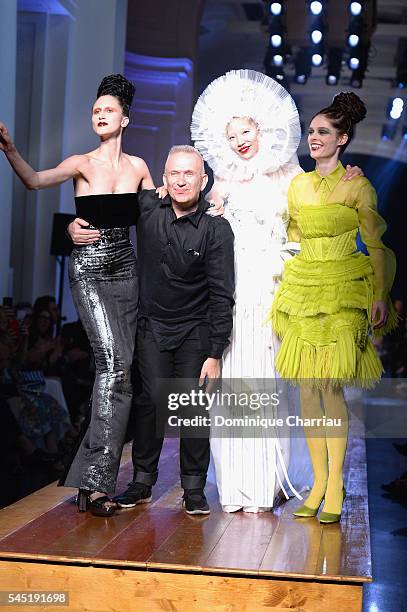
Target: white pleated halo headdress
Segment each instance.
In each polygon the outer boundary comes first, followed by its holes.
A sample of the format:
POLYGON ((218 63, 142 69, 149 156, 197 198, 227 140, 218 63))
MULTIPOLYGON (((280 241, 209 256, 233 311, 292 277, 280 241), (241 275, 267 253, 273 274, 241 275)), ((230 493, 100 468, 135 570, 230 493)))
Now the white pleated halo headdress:
POLYGON ((194 143, 217 177, 229 180, 248 180, 256 174, 262 174, 274 172, 289 161, 296 152, 301 136, 300 124, 297 108, 290 94, 277 82, 264 74, 253 70, 242 69, 230 71, 213 81, 200 96, 193 111, 191 127, 191 136, 194 143), (226 130, 228 123, 235 117, 244 117, 253 119, 259 128, 259 152, 249 160, 243 159, 232 150, 227 139, 226 130))

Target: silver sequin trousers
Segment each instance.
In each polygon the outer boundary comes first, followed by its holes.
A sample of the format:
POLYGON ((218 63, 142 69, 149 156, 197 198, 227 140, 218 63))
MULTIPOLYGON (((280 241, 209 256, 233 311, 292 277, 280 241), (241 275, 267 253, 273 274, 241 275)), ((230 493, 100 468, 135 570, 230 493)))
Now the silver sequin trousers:
POLYGON ((138 297, 138 282, 135 252, 129 238, 128 229, 116 228, 101 231, 101 238, 94 244, 74 248, 69 263, 69 279, 75 305, 94 352, 96 373, 91 402, 91 410, 89 424, 73 460, 60 484, 66 486, 104 492, 108 494, 114 493, 123 445, 131 406, 132 394, 131 369, 135 343, 138 297))

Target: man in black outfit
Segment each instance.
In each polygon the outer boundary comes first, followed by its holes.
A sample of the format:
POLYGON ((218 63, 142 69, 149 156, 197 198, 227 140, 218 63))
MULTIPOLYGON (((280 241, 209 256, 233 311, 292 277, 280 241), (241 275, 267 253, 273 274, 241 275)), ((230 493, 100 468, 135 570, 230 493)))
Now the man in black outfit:
MULTIPOLYGON (((134 478, 127 491, 115 498, 119 506, 127 508, 151 501, 151 490, 157 479, 159 458, 164 438, 157 436, 158 402, 156 396, 157 385, 160 379, 180 378, 197 380, 214 379, 220 377, 220 361, 231 334, 234 286, 234 268, 233 233, 228 222, 220 216, 213 217, 205 213, 209 206, 201 194, 209 178, 204 172, 203 159, 194 147, 185 145, 171 148, 165 167, 164 182, 169 194, 161 201, 154 190, 143 191, 139 196, 140 214, 137 229, 137 243, 140 289, 139 317, 136 354, 143 391, 136 401, 135 428, 136 432, 133 447, 134 478)), ((181 437, 180 450, 181 484, 184 490, 184 507, 189 514, 209 514, 209 508, 204 493, 210 454, 208 437, 181 437)))

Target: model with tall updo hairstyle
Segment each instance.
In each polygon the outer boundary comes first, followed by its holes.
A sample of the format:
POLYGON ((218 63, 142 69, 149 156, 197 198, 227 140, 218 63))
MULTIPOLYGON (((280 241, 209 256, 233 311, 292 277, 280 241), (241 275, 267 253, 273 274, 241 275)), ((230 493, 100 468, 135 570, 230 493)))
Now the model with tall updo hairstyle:
POLYGON ((28 189, 40 189, 59 185, 69 179, 73 180, 77 217, 68 229, 75 246, 69 261, 69 279, 74 302, 94 352, 96 369, 88 426, 84 432, 76 453, 61 480, 60 485, 79 488, 78 507, 81 512, 90 509, 94 515, 110 516, 116 511, 116 505, 109 496, 114 492, 132 399, 131 369, 135 343, 138 300, 138 280, 135 253, 129 238, 129 227, 135 223, 138 209, 138 190, 155 188, 145 161, 122 151, 123 132, 129 123, 129 112, 135 90, 133 84, 120 74, 105 76, 100 83, 92 110, 92 127, 100 141, 97 148, 87 153, 71 156, 54 168, 36 172, 20 156, 4 124, 0 123, 0 145, 13 169, 28 189))
POLYGON ((372 387, 380 380, 383 368, 372 342, 371 335, 383 335, 396 327, 397 319, 389 294, 395 275, 395 254, 380 240, 387 226, 378 212, 376 191, 366 177, 358 177, 351 182, 342 180, 345 170, 338 158, 353 137, 355 125, 366 117, 366 106, 355 93, 344 92, 335 96, 332 103, 314 115, 309 125, 308 142, 310 154, 316 163, 316 170, 295 177, 288 188, 289 220, 288 239, 300 242, 302 252, 286 263, 282 284, 272 306, 270 317, 275 331, 282 341, 275 365, 281 376, 299 384, 303 419, 337 419, 338 426, 329 434, 319 428, 307 428, 306 436, 314 473, 314 484, 306 501, 293 515, 297 517, 315 517, 323 501, 324 505, 318 520, 323 523, 339 522, 346 493, 344 485, 343 468, 348 436, 348 415, 343 393, 343 386, 372 387), (358 232, 368 251, 368 256, 357 250, 356 240, 358 232))
POLYGON ((341 92, 335 96, 330 106, 324 108, 317 113, 313 118, 319 115, 325 115, 332 123, 339 134, 347 134, 348 138, 345 144, 341 145, 340 153, 342 154, 353 138, 354 134, 354 126, 365 118, 367 113, 366 107, 363 101, 353 92, 341 92))
POLYGON ((103 78, 99 86, 97 93, 97 98, 98 98, 104 95, 111 95, 115 97, 119 100, 123 110, 124 115, 128 116, 135 92, 135 88, 132 83, 120 74, 112 74, 114 75, 109 75, 103 78))

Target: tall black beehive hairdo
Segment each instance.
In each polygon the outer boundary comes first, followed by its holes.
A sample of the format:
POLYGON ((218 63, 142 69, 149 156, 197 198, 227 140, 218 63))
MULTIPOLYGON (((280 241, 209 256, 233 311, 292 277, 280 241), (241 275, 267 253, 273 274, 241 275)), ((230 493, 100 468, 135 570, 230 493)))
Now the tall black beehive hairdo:
POLYGON ((97 98, 103 95, 111 95, 117 98, 121 105, 125 116, 129 116, 129 112, 135 92, 135 88, 132 83, 120 74, 114 74, 104 77, 99 86, 97 93, 97 98))

